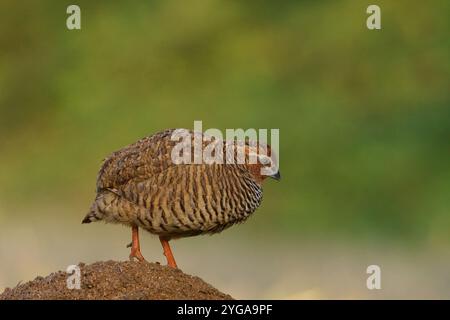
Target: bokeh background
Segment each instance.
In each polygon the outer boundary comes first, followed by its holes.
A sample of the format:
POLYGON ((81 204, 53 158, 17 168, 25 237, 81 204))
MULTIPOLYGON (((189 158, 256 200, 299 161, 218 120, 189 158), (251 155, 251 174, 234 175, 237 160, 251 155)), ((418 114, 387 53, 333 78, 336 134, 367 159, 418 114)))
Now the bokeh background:
MULTIPOLYGON (((197 275, 236 298, 450 298, 450 40, 450 1, 241 1, 222 0, 118 1, 75 1, 81 8, 82 30, 69 31, 66 27, 66 8, 73 1, 0 1, 0 290, 82 261, 88 263, 105 259, 127 260, 130 231, 122 226, 98 224, 80 225, 94 196, 96 174, 102 159, 111 152, 161 129, 179 127, 192 128, 194 120, 202 120, 204 128, 280 128, 280 182, 267 181, 263 205, 245 225, 236 226, 221 234, 175 241, 172 245, 179 265, 185 272, 197 275), (382 11, 382 30, 372 32, 366 28, 367 5, 378 4, 382 11), (366 289, 366 268, 373 263, 382 269, 382 291, 366 289)), ((164 261, 158 239, 146 233, 142 237, 143 254, 149 261, 164 261)))

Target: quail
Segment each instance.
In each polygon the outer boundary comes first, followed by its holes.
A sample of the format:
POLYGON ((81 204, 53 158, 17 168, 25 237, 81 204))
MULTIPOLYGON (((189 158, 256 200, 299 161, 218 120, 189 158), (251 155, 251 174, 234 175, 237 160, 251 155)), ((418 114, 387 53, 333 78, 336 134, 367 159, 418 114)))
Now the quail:
POLYGON ((144 138, 113 153, 105 159, 98 173, 96 187, 96 197, 82 223, 101 221, 126 225, 132 229, 132 237, 130 259, 145 260, 140 251, 139 236, 139 227, 159 237, 168 266, 178 268, 168 242, 173 239, 198 235, 218 233, 235 224, 243 222, 260 206, 263 194, 262 183, 269 176, 279 181, 278 163, 274 168, 275 158, 270 146, 261 143, 255 148, 251 141, 222 141, 197 132, 184 129, 169 129, 144 138), (201 150, 205 150, 213 141, 216 149, 210 154, 224 161, 196 161, 195 156, 200 153, 195 148, 200 140, 201 150), (187 138, 185 142, 193 142, 185 150, 191 151, 183 155, 185 161, 174 160, 181 142, 173 137, 182 131, 187 138), (270 174, 262 174, 263 169, 273 168, 270 174), (239 162, 239 150, 242 150, 243 160, 239 162), (256 161, 251 161, 252 155, 256 161))

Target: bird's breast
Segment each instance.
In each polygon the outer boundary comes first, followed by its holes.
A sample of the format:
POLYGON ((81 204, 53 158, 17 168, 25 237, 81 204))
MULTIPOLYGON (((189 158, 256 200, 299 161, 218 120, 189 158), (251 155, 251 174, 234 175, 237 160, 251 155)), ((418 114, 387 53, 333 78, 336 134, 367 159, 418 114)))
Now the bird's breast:
POLYGON ((262 191, 259 185, 250 178, 241 176, 236 172, 224 170, 211 166, 178 166, 153 180, 143 181, 135 184, 126 191, 126 196, 130 198, 140 206, 145 208, 145 215, 139 217, 139 224, 151 232, 159 234, 186 236, 204 233, 212 233, 220 231, 227 227, 244 220, 257 209, 262 200, 262 191))

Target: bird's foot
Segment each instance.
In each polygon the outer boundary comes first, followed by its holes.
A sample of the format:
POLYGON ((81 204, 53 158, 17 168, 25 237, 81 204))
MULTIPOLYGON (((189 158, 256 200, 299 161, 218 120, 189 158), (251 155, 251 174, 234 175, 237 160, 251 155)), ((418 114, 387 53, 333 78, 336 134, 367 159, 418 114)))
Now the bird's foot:
POLYGON ((166 257, 168 266, 176 269, 178 268, 173 255, 169 244, 169 240, 161 236, 159 237, 164 251, 163 252, 163 253, 166 257))
POLYGON ((139 239, 138 228, 137 226, 133 226, 132 229, 132 242, 126 247, 131 247, 131 252, 129 256, 130 261, 133 261, 135 257, 138 261, 142 262, 146 261, 140 251, 139 239))
POLYGON ((166 257, 167 259, 167 265, 172 268, 177 269, 178 269, 177 265, 174 259, 173 260, 173 256, 171 259, 166 257))
POLYGON ((141 262, 145 262, 146 261, 142 254, 141 253, 139 249, 135 250, 132 249, 130 254, 129 257, 130 261, 134 261, 134 258, 141 262))

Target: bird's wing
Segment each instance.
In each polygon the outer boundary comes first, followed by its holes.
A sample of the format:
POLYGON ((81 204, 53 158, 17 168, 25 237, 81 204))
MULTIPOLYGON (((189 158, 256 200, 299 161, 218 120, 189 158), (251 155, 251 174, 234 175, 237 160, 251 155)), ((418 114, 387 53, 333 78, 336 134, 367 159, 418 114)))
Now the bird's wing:
MULTIPOLYGON (((173 162, 171 158, 173 149, 179 142, 179 140, 172 140, 175 129, 170 129, 142 139, 135 143, 115 152, 105 160, 99 172, 97 183, 97 190, 113 188, 119 189, 130 181, 138 181, 151 179, 168 169, 175 166, 180 166, 173 162)), ((210 147, 209 151, 214 150, 214 145, 210 145, 209 139, 203 139, 203 134, 187 131, 191 136, 191 161, 195 152, 195 138, 200 136, 202 146, 202 150, 206 150, 210 147)), ((223 149, 223 160, 229 156, 229 151, 225 144, 219 144, 223 149)))
POLYGON ((115 152, 105 159, 99 172, 97 180, 97 189, 119 188, 131 180, 144 180, 155 176, 169 167, 174 165, 171 160, 171 150, 176 142, 171 140, 170 137, 173 130, 167 130, 149 137, 143 138, 135 143, 115 152))
POLYGON ((119 187, 115 192, 122 197, 133 203, 147 207, 150 205, 145 202, 149 199, 153 199, 157 193, 160 196, 167 194, 174 197, 178 185, 178 193, 181 194, 181 192, 186 186, 187 182, 189 179, 189 170, 186 170, 186 165, 180 165, 178 166, 173 166, 166 169, 151 176, 144 178, 138 177, 131 179, 126 183, 119 187))
POLYGON ((192 164, 182 164, 172 166, 150 177, 144 179, 140 178, 130 179, 127 183, 112 191, 129 201, 141 206, 148 207, 152 204, 147 202, 158 198, 160 203, 168 200, 174 204, 185 199, 202 198, 205 200, 213 194, 218 194, 230 188, 230 177, 234 175, 243 176, 249 178, 249 174, 239 165, 202 164, 198 165, 192 164))

